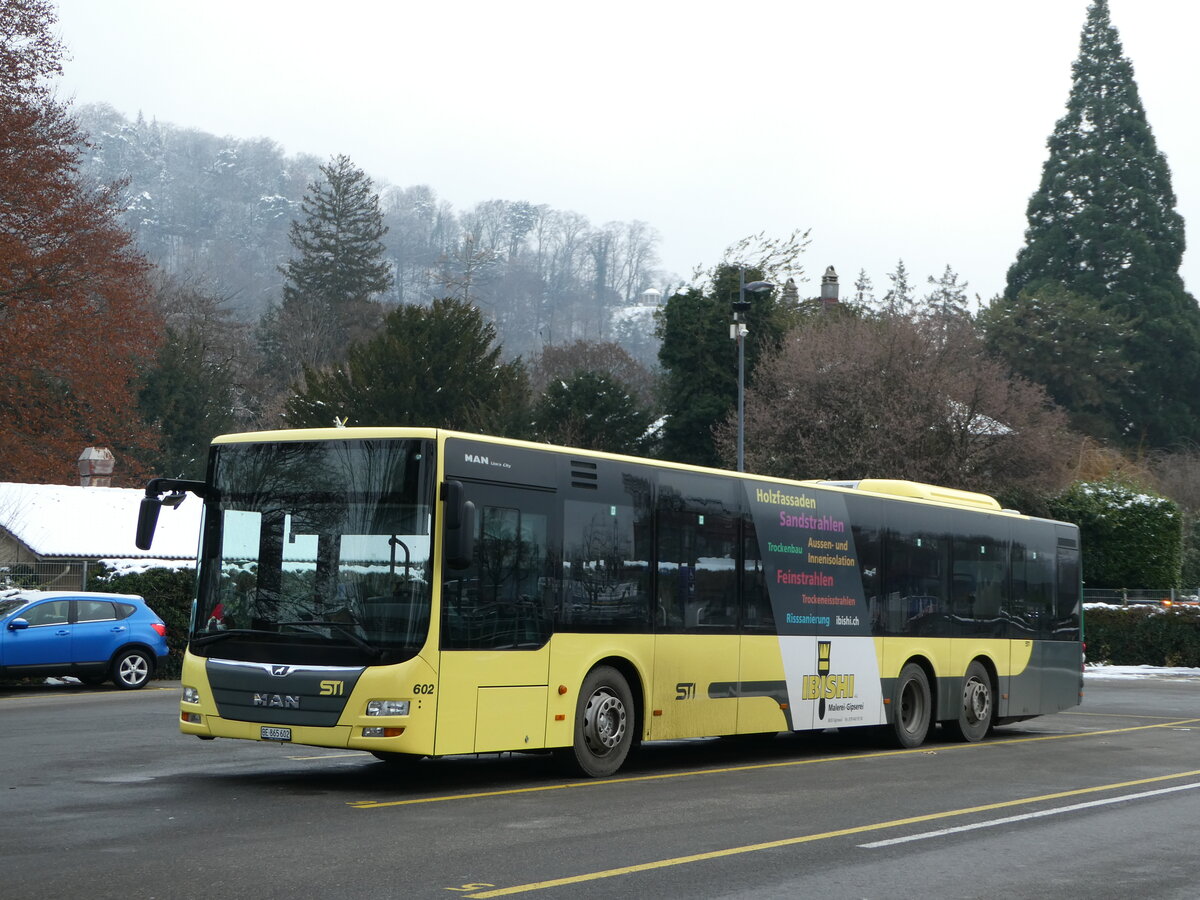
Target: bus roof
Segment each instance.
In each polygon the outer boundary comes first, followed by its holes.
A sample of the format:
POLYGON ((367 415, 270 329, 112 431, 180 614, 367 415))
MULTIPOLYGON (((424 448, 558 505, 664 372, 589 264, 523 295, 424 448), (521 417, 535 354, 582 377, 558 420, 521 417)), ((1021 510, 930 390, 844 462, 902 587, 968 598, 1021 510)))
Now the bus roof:
POLYGON ((739 473, 726 470, 717 470, 666 460, 657 460, 613 453, 431 427, 380 426, 368 427, 347 427, 306 428, 236 433, 217 436, 211 442, 216 445, 256 442, 391 439, 435 439, 439 437, 455 437, 548 451, 581 454, 592 457, 617 458, 668 468, 705 471, 736 477, 777 482, 788 482, 807 486, 848 490, 881 496, 926 501, 991 512, 1017 512, 1013 510, 1004 510, 994 498, 985 494, 917 482, 895 479, 868 478, 857 480, 802 480, 751 473, 739 473))

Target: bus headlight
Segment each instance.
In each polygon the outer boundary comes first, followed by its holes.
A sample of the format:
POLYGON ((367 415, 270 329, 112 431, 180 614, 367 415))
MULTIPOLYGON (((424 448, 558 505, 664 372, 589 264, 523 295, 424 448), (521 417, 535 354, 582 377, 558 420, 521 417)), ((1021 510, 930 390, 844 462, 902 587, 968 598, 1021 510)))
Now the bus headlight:
POLYGON ((410 701, 406 700, 372 700, 368 702, 366 715, 371 716, 405 716, 409 715, 410 701))
POLYGON ((182 691, 182 701, 186 703, 200 703, 199 691, 196 688, 189 686, 183 686, 182 691))

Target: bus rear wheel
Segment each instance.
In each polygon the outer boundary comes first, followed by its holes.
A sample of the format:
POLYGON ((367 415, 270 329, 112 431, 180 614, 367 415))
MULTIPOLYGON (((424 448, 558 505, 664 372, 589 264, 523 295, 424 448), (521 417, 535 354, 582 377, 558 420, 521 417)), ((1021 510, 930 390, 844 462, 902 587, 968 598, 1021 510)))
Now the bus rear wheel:
POLYGON ((976 659, 969 664, 964 677, 961 702, 958 718, 942 723, 950 735, 959 740, 970 742, 978 742, 987 734, 992 725, 994 713, 993 690, 991 680, 986 668, 976 659))
POLYGON ((895 684, 893 696, 893 719, 891 725, 891 737, 897 746, 908 749, 920 746, 926 738, 931 722, 932 701, 928 678, 923 668, 916 663, 908 663, 903 668, 895 684))
POLYGON ((599 667, 592 670, 584 680, 577 703, 571 761, 582 774, 592 777, 605 777, 614 774, 624 762, 633 742, 636 717, 632 694, 625 677, 612 667, 599 667))

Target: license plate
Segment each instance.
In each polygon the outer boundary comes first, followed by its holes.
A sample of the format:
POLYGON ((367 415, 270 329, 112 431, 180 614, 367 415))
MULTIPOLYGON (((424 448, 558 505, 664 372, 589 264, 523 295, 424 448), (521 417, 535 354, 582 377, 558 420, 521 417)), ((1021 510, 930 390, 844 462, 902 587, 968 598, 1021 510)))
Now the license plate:
POLYGON ((273 741, 291 741, 292 737, 292 729, 283 727, 261 726, 261 739, 273 741))

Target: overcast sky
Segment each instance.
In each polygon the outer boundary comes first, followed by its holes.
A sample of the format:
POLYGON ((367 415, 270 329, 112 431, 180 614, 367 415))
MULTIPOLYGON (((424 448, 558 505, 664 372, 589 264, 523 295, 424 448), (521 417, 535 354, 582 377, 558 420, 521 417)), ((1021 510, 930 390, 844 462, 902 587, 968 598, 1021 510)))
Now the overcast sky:
MULTIPOLYGON (((460 211, 486 199, 526 200, 584 214, 593 222, 644 220, 661 233, 661 265, 682 276, 718 261, 725 247, 754 232, 783 237, 797 227, 813 231, 805 266, 812 294, 826 265, 836 266, 847 294, 858 270, 865 269, 881 295, 899 258, 917 283, 951 265, 985 301, 998 293, 1023 236, 1025 204, 1038 183, 1048 135, 1063 112, 1088 0, 915 0, 680 2, 611 0, 601 5, 537 0, 447 2, 328 0, 59 0, 61 36, 70 54, 60 92, 77 103, 106 102, 122 112, 241 138, 270 137, 289 153, 346 154, 375 179, 399 186, 427 184, 460 211)), ((1200 241, 1200 124, 1194 92, 1200 84, 1200 4, 1175 0, 1109 0, 1160 148, 1166 153, 1191 242, 1200 241)), ((1189 290, 1200 293, 1200 248, 1186 255, 1183 274, 1189 290)))

